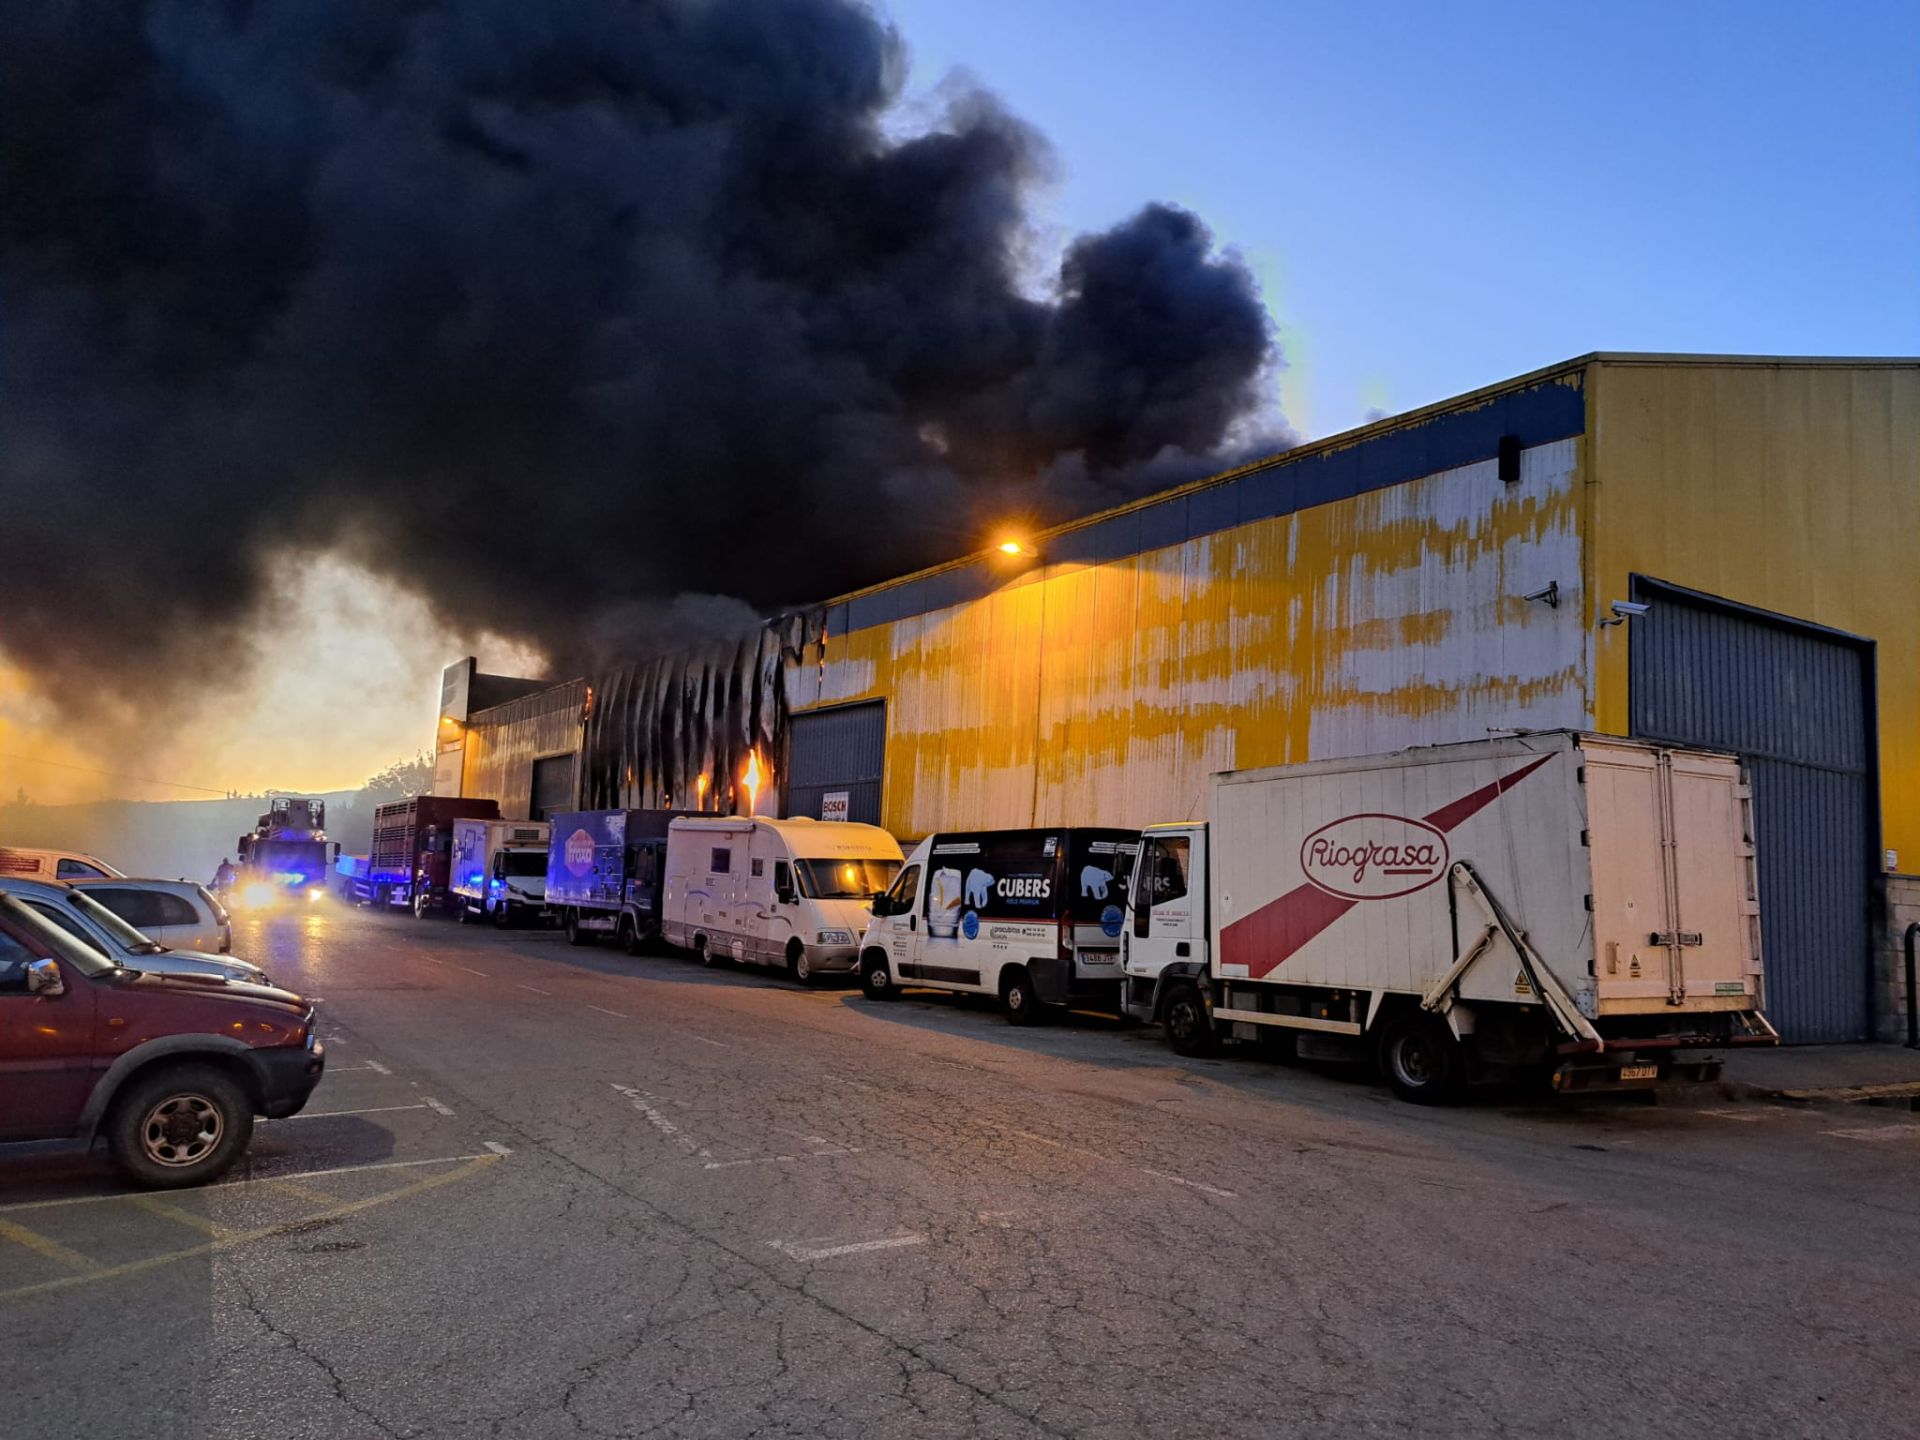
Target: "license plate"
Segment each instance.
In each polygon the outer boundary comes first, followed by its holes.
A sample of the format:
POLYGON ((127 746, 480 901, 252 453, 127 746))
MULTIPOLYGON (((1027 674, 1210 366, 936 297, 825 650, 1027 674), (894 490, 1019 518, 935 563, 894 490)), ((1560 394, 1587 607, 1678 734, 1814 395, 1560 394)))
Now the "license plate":
POLYGON ((1624 1080, 1634 1080, 1657 1079, 1659 1071, 1658 1064, 1624 1065, 1619 1072, 1619 1079, 1624 1080))

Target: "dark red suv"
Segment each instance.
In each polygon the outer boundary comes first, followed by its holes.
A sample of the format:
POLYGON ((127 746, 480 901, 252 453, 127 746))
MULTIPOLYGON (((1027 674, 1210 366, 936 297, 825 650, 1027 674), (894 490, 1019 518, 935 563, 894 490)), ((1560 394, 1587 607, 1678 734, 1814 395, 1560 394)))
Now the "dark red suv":
POLYGON ((322 1076, 325 1050, 314 1036, 314 1007, 297 995, 270 987, 202 976, 148 974, 128 968, 55 927, 9 895, 0 894, 0 1141, 106 1138, 116 1162, 133 1181, 152 1188, 202 1184, 222 1174, 247 1147, 256 1114, 278 1119, 301 1111, 322 1076))

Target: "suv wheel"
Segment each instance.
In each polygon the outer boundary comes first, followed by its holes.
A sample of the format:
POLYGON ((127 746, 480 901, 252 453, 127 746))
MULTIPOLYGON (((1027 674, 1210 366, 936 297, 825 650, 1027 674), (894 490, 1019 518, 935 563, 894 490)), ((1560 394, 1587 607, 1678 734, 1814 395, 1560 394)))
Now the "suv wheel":
POLYGON ((253 1126, 253 1105, 239 1084, 226 1073, 207 1065, 178 1065, 136 1078, 116 1099, 106 1132, 116 1165, 135 1183, 150 1188, 171 1188, 205 1184, 221 1176, 247 1147, 253 1126))

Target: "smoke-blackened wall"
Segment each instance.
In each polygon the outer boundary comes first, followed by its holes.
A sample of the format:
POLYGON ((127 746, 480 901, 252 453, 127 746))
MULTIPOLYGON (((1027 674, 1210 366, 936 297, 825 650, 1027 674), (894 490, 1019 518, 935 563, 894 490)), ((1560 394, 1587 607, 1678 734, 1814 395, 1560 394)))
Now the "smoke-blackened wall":
MULTIPOLYGON (((1027 291, 1030 191, 1051 163, 1043 140, 982 91, 958 92, 938 124, 902 138, 886 127, 907 67, 900 37, 850 0, 343 0, 317 5, 16 1, 0 57, 0 280, 7 306, 0 441, 11 563, 0 568, 0 646, 70 709, 227 683, 272 568, 287 556, 337 550, 425 595, 451 625, 537 643, 571 674, 625 647, 623 617, 686 592, 728 595, 765 614, 976 548, 984 521, 1015 505, 1045 522, 1208 468, 1267 401, 1276 351, 1251 275, 1191 214, 1160 204, 1070 244, 1043 295, 1027 291)), ((702 680, 746 703, 749 681, 718 662, 702 680)), ((676 732, 660 763, 681 768, 708 740, 676 732)), ((677 683, 638 669, 628 699, 677 683)))

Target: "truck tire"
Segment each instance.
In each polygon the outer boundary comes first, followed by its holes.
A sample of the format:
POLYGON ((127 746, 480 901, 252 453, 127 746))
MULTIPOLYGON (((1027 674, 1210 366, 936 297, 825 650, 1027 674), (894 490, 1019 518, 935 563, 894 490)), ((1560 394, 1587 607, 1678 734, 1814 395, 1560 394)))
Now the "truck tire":
POLYGON ((225 1173, 249 1144, 254 1118, 251 1099, 230 1075, 211 1065, 182 1063, 151 1071, 136 1078, 116 1097, 105 1131, 116 1166, 133 1182, 146 1188, 175 1188, 209 1183, 225 1173))
POLYGON ((616 929, 616 939, 622 950, 629 955, 637 955, 641 948, 636 927, 631 915, 623 913, 617 918, 616 929))
POLYGON ((496 905, 493 916, 495 926, 499 929, 504 930, 513 928, 514 922, 513 908, 511 900, 501 899, 496 905))
POLYGON ((1445 1021, 1422 1012, 1395 1016, 1383 1029, 1379 1043, 1379 1065, 1397 1096, 1412 1103, 1430 1105, 1451 1103, 1459 1098, 1464 1084, 1464 1056, 1458 1041, 1445 1021))
POLYGON ((472 924, 472 919, 468 903, 463 899, 458 902, 456 913, 458 923, 463 925, 472 924))
POLYGON ((591 933, 582 928, 578 909, 569 907, 566 912, 565 925, 568 944, 578 946, 587 945, 592 939, 591 933))
POLYGON ((1165 996, 1162 1012, 1163 1031, 1170 1046, 1177 1054, 1188 1057, 1204 1057, 1214 1054, 1218 1047, 1218 1036, 1199 990, 1195 984, 1183 982, 1172 986, 1165 996))
POLYGON ((1038 998, 1030 972, 1026 966, 1015 966, 1003 973, 1000 988, 1000 996, 1007 1020, 1013 1025, 1028 1026, 1041 1024, 1047 1019, 1046 1008, 1038 998))
POLYGON ((796 984, 807 987, 812 987, 818 978, 812 968, 803 943, 796 939, 789 943, 786 959, 786 968, 789 978, 796 984))
POLYGON ((888 961, 882 952, 872 951, 862 956, 861 965, 862 990, 867 999, 878 1001, 890 1001, 897 998, 898 992, 888 961))

